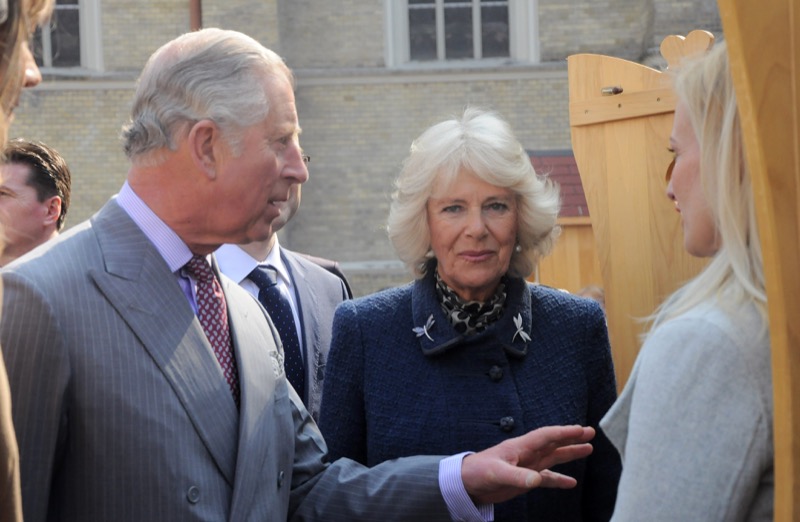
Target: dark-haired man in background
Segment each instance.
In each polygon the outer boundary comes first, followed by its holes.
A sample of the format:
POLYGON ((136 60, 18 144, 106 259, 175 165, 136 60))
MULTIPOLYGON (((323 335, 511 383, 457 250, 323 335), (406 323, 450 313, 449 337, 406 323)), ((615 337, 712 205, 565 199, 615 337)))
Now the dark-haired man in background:
POLYGON ((6 145, 0 171, 0 216, 5 244, 0 260, 1 267, 56 236, 63 227, 70 201, 71 175, 65 160, 57 151, 41 142, 16 139, 6 145))

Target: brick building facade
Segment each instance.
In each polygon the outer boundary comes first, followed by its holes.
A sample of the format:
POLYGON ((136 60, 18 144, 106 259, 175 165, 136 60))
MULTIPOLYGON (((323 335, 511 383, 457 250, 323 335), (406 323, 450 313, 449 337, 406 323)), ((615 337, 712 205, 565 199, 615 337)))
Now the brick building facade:
MULTIPOLYGON (((409 42, 401 16, 406 0, 203 0, 203 25, 235 29, 249 34, 282 55, 297 75, 297 105, 303 131, 302 146, 312 157, 309 182, 304 186, 300 212, 281 234, 282 244, 293 249, 340 260, 351 279, 358 296, 411 278, 399 264, 383 230, 393 181, 414 137, 431 124, 457 113, 469 104, 495 108, 508 119, 525 148, 535 153, 570 150, 566 57, 577 52, 594 52, 650 63, 663 36, 703 28, 719 34, 720 24, 715 0, 508 0, 514 24, 510 58, 408 64, 402 47, 409 42)), ((66 226, 75 225, 95 212, 122 184, 128 167, 120 146, 119 131, 127 119, 135 78, 148 56, 163 43, 189 29, 189 2, 176 0, 79 0, 83 53, 79 67, 44 70, 46 81, 23 97, 10 135, 42 140, 58 149, 67 159, 73 172, 73 200, 66 226)))

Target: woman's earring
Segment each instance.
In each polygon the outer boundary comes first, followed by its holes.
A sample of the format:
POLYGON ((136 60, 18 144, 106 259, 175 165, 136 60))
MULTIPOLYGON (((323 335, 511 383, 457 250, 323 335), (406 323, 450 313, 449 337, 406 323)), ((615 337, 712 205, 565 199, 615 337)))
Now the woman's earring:
POLYGON ((520 244, 516 244, 515 249, 514 247, 515 252, 519 253, 522 252, 522 246, 520 244))

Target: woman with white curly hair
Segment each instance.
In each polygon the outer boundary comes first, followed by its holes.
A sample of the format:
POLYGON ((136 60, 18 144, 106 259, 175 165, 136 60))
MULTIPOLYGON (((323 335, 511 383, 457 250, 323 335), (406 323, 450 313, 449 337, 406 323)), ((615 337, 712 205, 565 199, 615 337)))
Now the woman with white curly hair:
MULTIPOLYGON (((459 117, 432 126, 415 140, 395 187, 387 229, 397 254, 416 275, 414 283, 341 304, 336 311, 324 386, 320 425, 333 458, 348 457, 369 465, 404 456, 477 451, 542 426, 564 424, 596 426, 617 395, 604 314, 596 302, 525 281, 538 258, 548 253, 558 230, 559 193, 557 187, 533 170, 528 156, 506 122, 493 112, 470 108, 459 117)), ((611 515, 620 468, 619 456, 599 432, 590 458, 553 469, 578 479, 573 490, 536 490, 495 507, 495 521, 550 521, 607 520, 611 515)))

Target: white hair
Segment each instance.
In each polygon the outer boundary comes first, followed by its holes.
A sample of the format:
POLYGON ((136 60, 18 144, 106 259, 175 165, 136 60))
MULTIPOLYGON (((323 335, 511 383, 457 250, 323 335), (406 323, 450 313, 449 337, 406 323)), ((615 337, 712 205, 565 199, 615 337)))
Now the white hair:
POLYGON ((461 116, 438 123, 425 131, 412 143, 410 152, 396 181, 387 226, 389 237, 399 257, 418 278, 426 274, 433 256, 426 210, 426 205, 435 184, 446 187, 453 183, 462 169, 495 186, 509 189, 515 194, 518 205, 518 243, 522 249, 513 253, 509 268, 509 276, 527 277, 540 257, 548 254, 560 230, 556 223, 560 206, 559 190, 555 183, 535 172, 527 153, 518 141, 507 123, 497 113, 477 108, 467 108, 461 116))

